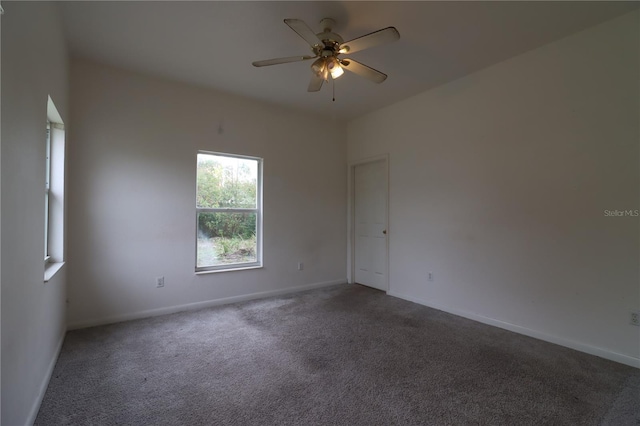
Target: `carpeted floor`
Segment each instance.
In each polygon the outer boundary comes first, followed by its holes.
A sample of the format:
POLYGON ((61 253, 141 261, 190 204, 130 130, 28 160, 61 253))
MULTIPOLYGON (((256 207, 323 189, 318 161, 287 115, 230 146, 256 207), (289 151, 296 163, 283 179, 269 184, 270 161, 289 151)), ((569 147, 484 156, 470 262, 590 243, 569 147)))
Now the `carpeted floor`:
POLYGON ((296 294, 68 332, 35 425, 465 425, 640 425, 640 370, 482 324, 388 296, 384 293, 357 285, 342 285, 296 294))

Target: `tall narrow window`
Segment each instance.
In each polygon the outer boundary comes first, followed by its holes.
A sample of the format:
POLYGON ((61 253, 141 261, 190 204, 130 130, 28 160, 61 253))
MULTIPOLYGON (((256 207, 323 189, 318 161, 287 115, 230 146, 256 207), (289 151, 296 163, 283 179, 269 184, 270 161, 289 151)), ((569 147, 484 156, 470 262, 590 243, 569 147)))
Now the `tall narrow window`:
POLYGON ((197 232, 196 271, 210 271, 257 267, 262 266, 261 240, 262 226, 262 159, 251 157, 205 152, 199 152, 197 157, 196 222, 197 232))
POLYGON ((65 204, 64 200, 65 162, 65 128, 62 119, 50 97, 47 104, 45 151, 45 171, 44 184, 45 188, 44 211, 44 280, 48 282, 55 274, 64 265, 64 224, 65 204))
POLYGON ((50 260, 49 247, 49 218, 50 216, 49 207, 51 172, 51 125, 50 121, 47 121, 46 128, 46 153, 45 176, 45 206, 44 241, 44 259, 46 263, 50 260))

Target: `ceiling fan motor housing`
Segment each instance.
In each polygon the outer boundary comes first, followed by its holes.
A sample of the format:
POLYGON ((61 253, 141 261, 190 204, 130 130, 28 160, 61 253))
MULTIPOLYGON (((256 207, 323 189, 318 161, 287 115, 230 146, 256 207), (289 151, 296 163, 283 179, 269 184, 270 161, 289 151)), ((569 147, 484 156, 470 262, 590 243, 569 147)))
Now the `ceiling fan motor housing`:
POLYGON ((333 32, 332 29, 336 23, 333 19, 329 18, 325 18, 320 21, 321 28, 323 28, 323 32, 316 34, 319 39, 324 43, 324 49, 318 53, 324 57, 331 56, 335 56, 339 51, 340 45, 344 43, 343 39, 340 35, 333 32))

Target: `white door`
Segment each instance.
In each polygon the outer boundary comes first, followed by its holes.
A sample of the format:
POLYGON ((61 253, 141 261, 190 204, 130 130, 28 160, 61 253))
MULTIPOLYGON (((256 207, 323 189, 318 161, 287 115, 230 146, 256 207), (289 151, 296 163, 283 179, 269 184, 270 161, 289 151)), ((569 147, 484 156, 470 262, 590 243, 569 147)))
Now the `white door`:
POLYGON ((386 162, 383 160, 354 166, 354 219, 355 241, 355 282, 385 291, 387 291, 387 245, 386 241, 387 235, 386 227, 387 219, 387 185, 386 162))

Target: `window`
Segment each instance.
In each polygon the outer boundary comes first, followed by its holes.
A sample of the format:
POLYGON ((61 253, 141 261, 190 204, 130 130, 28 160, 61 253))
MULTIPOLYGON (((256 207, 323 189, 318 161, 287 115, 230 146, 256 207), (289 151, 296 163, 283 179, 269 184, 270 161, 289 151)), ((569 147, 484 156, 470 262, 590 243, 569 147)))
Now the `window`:
POLYGON ((257 267, 262 267, 262 159, 258 158, 218 153, 201 152, 197 154, 196 223, 197 238, 196 253, 196 271, 213 271, 257 267))
POLYGON ((64 193, 65 157, 65 128, 61 117, 49 96, 47 107, 47 112, 45 144, 44 209, 44 280, 48 281, 62 266, 64 261, 64 193))
POLYGON ((50 260, 49 249, 49 219, 50 215, 49 208, 50 186, 51 172, 51 122, 47 120, 46 127, 46 146, 45 183, 45 206, 44 241, 44 259, 45 263, 50 260))

